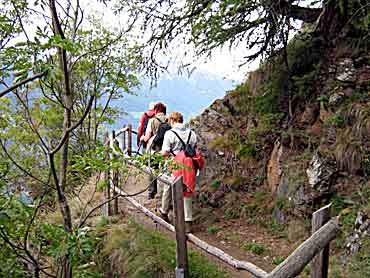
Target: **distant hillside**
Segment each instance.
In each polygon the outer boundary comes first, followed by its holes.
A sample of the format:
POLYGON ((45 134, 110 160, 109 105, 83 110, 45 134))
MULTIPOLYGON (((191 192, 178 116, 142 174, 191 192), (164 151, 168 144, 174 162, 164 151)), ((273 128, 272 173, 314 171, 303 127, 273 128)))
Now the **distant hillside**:
POLYGON ((225 79, 212 75, 199 73, 195 73, 189 77, 185 76, 177 76, 173 78, 168 76, 159 80, 155 88, 150 89, 149 82, 144 82, 140 89, 138 90, 137 95, 125 95, 123 99, 114 101, 114 106, 120 107, 126 114, 115 122, 120 125, 132 123, 135 128, 142 112, 147 110, 149 102, 155 102, 160 101, 166 103, 168 112, 175 111, 179 111, 183 113, 186 120, 199 114, 204 109, 210 105, 215 99, 223 97, 227 90, 234 88, 234 81, 225 79))

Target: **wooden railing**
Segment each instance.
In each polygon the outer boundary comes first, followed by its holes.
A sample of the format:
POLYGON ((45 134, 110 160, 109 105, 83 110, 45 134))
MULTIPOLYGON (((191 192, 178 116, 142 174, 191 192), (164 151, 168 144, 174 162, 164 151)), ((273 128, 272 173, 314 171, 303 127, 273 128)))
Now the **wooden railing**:
MULTIPOLYGON (((120 174, 116 171, 108 171, 105 175, 108 186, 106 187, 105 196, 108 200, 112 198, 111 194, 119 196, 125 196, 125 199, 157 223, 176 234, 176 254, 177 266, 175 271, 176 278, 189 277, 187 255, 187 240, 201 249, 218 258, 237 269, 244 270, 259 278, 291 278, 295 277, 303 271, 304 267, 312 261, 311 270, 311 278, 326 278, 328 274, 329 242, 335 238, 340 231, 338 218, 330 219, 330 204, 313 213, 312 226, 312 235, 297 248, 293 253, 274 269, 269 273, 249 262, 239 260, 226 253, 220 249, 207 243, 190 233, 185 234, 185 223, 184 216, 183 195, 182 190, 183 186, 181 177, 176 178, 162 174, 156 177, 158 180, 172 187, 173 203, 175 219, 174 226, 168 223, 143 206, 132 197, 127 197, 128 194, 118 184, 120 174)), ((140 167, 134 161, 129 159, 133 155, 132 142, 132 135, 138 133, 132 130, 132 125, 128 125, 117 132, 113 131, 110 134, 106 133, 105 138, 105 143, 110 146, 113 151, 111 155, 117 156, 121 155, 125 156, 124 162, 132 166, 149 175, 153 175, 150 167, 140 167), (118 143, 121 149, 121 153, 115 152, 113 146, 118 143), (121 138, 121 144, 119 144, 119 138, 121 138)), ((118 197, 113 199, 113 211, 111 206, 111 202, 108 202, 105 210, 107 216, 118 213, 118 197)))

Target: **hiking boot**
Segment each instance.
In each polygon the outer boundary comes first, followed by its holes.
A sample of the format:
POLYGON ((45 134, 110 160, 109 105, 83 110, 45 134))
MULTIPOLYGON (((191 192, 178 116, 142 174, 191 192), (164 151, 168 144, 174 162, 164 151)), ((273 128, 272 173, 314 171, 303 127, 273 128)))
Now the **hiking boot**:
POLYGON ((151 200, 155 198, 155 194, 150 193, 152 194, 148 194, 148 200, 151 200))
POLYGON ((192 231, 192 221, 186 221, 185 224, 185 233, 191 233, 192 231))
POLYGON ((165 221, 168 223, 170 223, 170 221, 168 215, 169 214, 162 213, 160 210, 160 217, 165 221))

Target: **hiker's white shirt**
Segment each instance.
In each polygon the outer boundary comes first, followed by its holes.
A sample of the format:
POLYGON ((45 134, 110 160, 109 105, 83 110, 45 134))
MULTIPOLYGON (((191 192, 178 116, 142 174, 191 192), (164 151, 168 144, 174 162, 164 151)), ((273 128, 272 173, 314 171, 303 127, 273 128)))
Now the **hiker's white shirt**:
POLYGON ((175 156, 183 147, 182 143, 174 133, 173 131, 175 131, 184 142, 186 145, 188 138, 189 134, 191 131, 191 135, 189 143, 194 147, 196 146, 197 142, 197 137, 195 133, 191 129, 185 128, 184 124, 180 123, 175 123, 172 129, 167 131, 164 136, 163 144, 162 147, 162 151, 165 151, 171 153, 171 149, 175 156))
POLYGON ((149 120, 146 130, 145 134, 151 134, 151 136, 147 144, 147 148, 148 152, 150 149, 153 153, 154 152, 151 147, 155 136, 158 130, 160 124, 165 122, 166 121, 166 117, 164 113, 160 112, 161 113, 157 113, 154 117, 149 120))
MULTIPOLYGON (((197 137, 195 133, 189 129, 185 128, 184 124, 180 123, 175 123, 172 129, 167 131, 164 136, 164 139, 162 147, 162 151, 170 152, 172 155, 171 150, 176 155, 181 149, 182 151, 183 146, 181 142, 178 137, 171 131, 174 130, 184 142, 186 145, 190 131, 191 135, 189 143, 194 147, 196 146, 197 142, 197 137)), ((168 214, 170 205, 172 201, 172 187, 166 184, 163 184, 162 206, 160 210, 163 214, 168 214)), ((192 197, 184 197, 184 211, 185 221, 193 221, 192 206, 192 197)))

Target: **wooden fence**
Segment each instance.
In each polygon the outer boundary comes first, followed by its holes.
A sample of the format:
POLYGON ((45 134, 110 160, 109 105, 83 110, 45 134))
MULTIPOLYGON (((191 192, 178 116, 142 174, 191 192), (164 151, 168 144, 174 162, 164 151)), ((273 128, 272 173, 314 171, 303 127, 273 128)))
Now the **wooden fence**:
MULTIPOLYGON (((201 249, 218 258, 237 269, 244 270, 259 278, 291 278, 295 277, 301 273, 306 265, 312 261, 311 266, 311 278, 326 278, 328 273, 329 249, 329 242, 334 239, 340 231, 339 222, 338 218, 330 219, 330 204, 313 213, 312 226, 312 235, 305 241, 287 258, 269 273, 249 262, 239 260, 226 253, 220 249, 207 243, 190 233, 185 234, 185 227, 183 197, 182 190, 183 186, 181 177, 176 178, 171 176, 159 175, 156 179, 172 187, 172 195, 175 219, 174 226, 168 223, 143 206, 132 197, 125 197, 125 199, 153 220, 176 235, 176 255, 177 265, 175 270, 176 278, 188 278, 187 240, 201 249)), ((144 173, 151 175, 152 173, 150 167, 139 167, 134 161, 129 159, 134 152, 132 146, 132 137, 136 132, 132 130, 132 126, 129 125, 117 132, 113 131, 105 134, 105 144, 110 146, 112 150, 111 156, 125 155, 124 162, 138 169, 144 173), (113 150, 115 145, 121 148, 121 154, 113 150)), ((119 173, 115 170, 105 173, 107 185, 105 192, 105 197, 109 199, 117 193, 120 197, 129 195, 118 185, 119 177, 119 173)), ((108 202, 104 211, 107 216, 118 213, 118 198, 115 198, 112 202, 108 202)))

